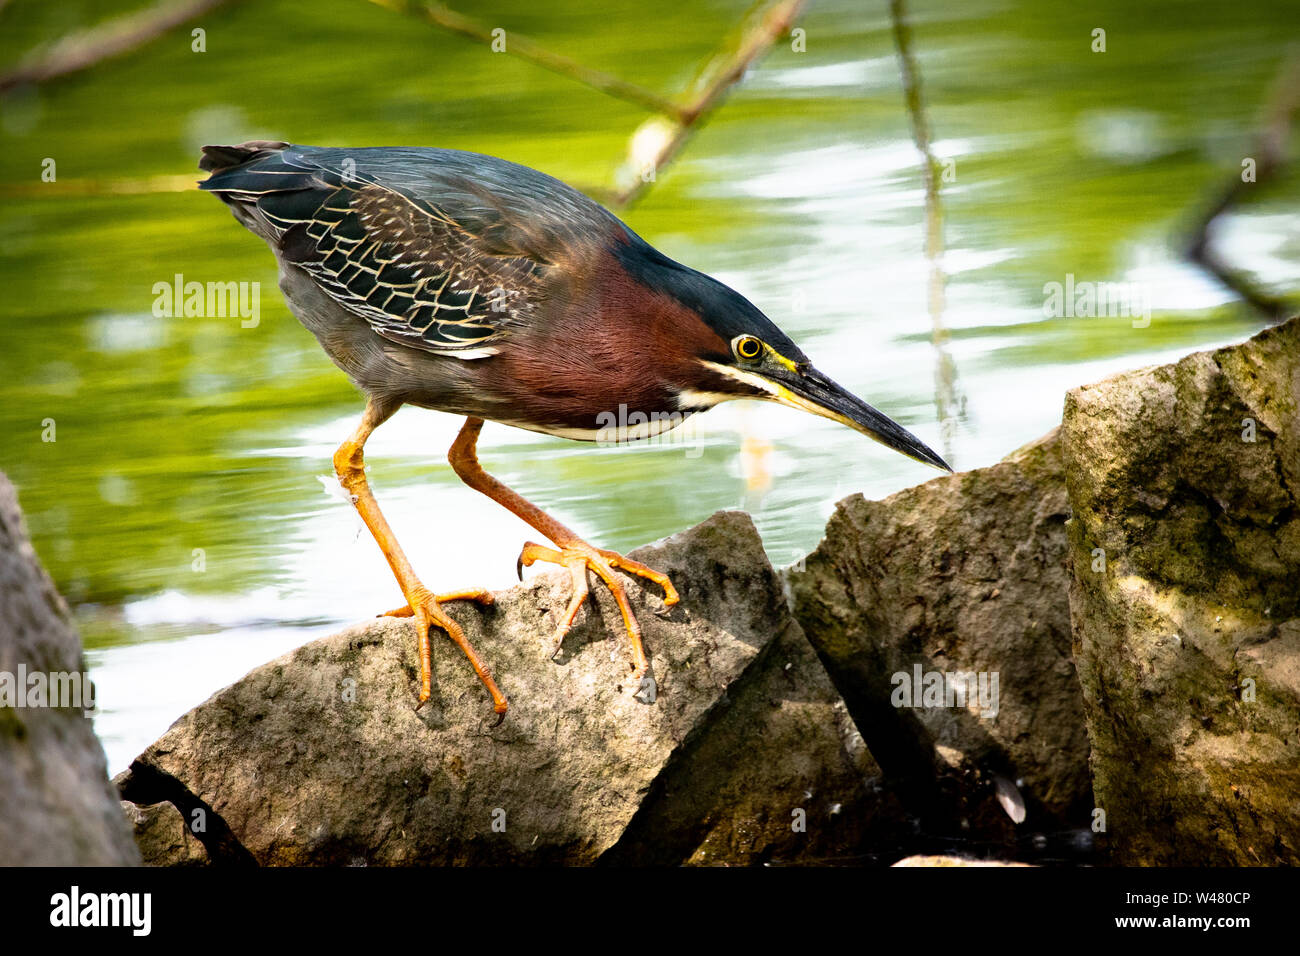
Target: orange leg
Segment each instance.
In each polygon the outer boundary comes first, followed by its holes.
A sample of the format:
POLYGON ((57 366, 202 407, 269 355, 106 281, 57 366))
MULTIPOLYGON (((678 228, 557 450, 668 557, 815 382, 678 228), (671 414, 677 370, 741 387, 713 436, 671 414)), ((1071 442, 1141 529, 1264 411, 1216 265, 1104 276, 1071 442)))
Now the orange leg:
POLYGON ((572 531, 501 482, 484 471, 477 458, 476 445, 483 423, 483 419, 468 417, 447 455, 452 467, 465 483, 502 505, 557 545, 558 550, 530 542, 525 545, 518 560, 520 568, 542 560, 568 568, 572 577, 574 592, 555 635, 556 653, 588 594, 586 573, 589 568, 606 584, 619 607, 629 639, 633 670, 631 681, 635 693, 639 692, 648 669, 640 628, 627 598, 624 584, 614 572, 616 568, 652 581, 663 588, 665 605, 678 603, 678 595, 668 576, 611 551, 596 548, 583 541, 572 531))
POLYGON ((393 414, 398 406, 372 401, 368 403, 361 422, 351 437, 340 446, 333 458, 334 468, 342 486, 349 494, 358 512, 382 551, 408 603, 405 607, 391 611, 390 616, 413 616, 417 632, 421 674, 418 710, 431 696, 431 653, 429 633, 431 625, 441 628, 462 651, 491 695, 496 713, 504 716, 509 704, 497 687, 486 664, 481 660, 459 626, 439 605, 443 601, 469 598, 488 605, 493 600, 489 591, 470 589, 436 597, 420 582, 382 514, 366 480, 363 447, 370 434, 393 414))

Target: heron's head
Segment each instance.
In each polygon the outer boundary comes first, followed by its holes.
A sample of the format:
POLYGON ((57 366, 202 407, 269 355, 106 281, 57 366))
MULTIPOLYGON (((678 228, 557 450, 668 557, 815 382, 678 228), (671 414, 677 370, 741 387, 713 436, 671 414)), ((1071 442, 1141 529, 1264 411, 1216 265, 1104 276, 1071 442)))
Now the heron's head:
POLYGON ((647 247, 636 249, 638 278, 674 298, 683 305, 680 321, 691 325, 673 340, 692 353, 674 364, 679 411, 702 411, 728 399, 746 398, 773 401, 836 421, 920 462, 948 471, 952 471, 940 456, 902 426, 816 369, 794 342, 748 300, 724 284, 676 262, 647 247))

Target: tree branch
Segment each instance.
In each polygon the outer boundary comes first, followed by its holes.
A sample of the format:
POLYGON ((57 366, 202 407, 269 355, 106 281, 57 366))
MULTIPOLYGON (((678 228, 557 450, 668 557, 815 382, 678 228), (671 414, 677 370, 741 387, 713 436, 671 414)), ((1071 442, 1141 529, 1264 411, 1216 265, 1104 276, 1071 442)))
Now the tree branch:
POLYGON ((155 6, 120 17, 84 30, 69 33, 48 46, 32 52, 10 71, 0 75, 0 93, 17 86, 44 82, 84 70, 106 60, 119 57, 194 18, 209 12, 228 0, 165 0, 155 6))

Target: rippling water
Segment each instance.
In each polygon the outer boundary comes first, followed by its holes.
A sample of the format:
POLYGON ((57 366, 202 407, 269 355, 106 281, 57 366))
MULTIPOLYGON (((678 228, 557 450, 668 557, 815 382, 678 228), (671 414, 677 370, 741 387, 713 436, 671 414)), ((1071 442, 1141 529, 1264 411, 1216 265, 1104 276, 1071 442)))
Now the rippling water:
MULTIPOLYGON (((339 0, 303 5, 277 1, 233 6, 204 20, 207 52, 193 53, 185 30, 86 74, 0 100, 0 329, 0 466, 16 481, 39 552, 79 615, 103 711, 96 723, 116 770, 186 709, 251 667, 317 635, 401 602, 384 563, 349 506, 327 490, 330 453, 354 425, 362 403, 280 301, 270 253, 209 196, 143 188, 193 171, 199 144, 269 137, 332 145, 439 145, 488 152, 535 166, 579 186, 608 186, 647 114, 568 80, 367 3, 339 0), (186 280, 261 282, 261 321, 252 329, 231 318, 154 318, 152 286, 181 274, 186 280), (56 160, 57 183, 40 183, 43 160, 56 160), (57 441, 40 440, 52 418, 57 441)), ((1252 334, 1261 320, 1180 259, 1170 242, 1191 212, 1238 169, 1298 18, 1290 4, 970 2, 914 4, 915 40, 938 158, 951 163, 943 192, 948 343, 965 409, 950 442, 959 469, 989 464, 1057 423, 1066 387, 1252 334), (1068 281, 1127 283, 1152 304, 1147 328, 1125 318, 1045 318, 1044 285, 1068 281), (1093 28, 1107 29, 1107 53, 1090 51, 1093 28)), ((659 249, 736 287, 780 323, 824 370, 940 448, 923 225, 923 189, 883 3, 815 3, 803 18, 807 52, 779 43, 625 219, 659 249)), ((480 448, 486 467, 602 546, 627 550, 733 507, 752 512, 774 562, 785 565, 815 545, 835 500, 856 491, 880 497, 933 473, 831 423, 778 407, 734 404, 695 419, 686 435, 647 446, 602 449, 487 425, 480 448)), ((459 422, 437 413, 406 409, 377 432, 367 448, 375 490, 416 566, 431 586, 510 585, 526 526, 458 483, 443 458, 459 422)), ((747 12, 745 4, 503 3, 475 4, 473 16, 665 93, 681 89, 747 12)), ((1300 285, 1296 175, 1261 190, 1217 232, 1222 250, 1275 293, 1300 285)), ((123 4, 18 2, 0 9, 3 59, 123 4)))

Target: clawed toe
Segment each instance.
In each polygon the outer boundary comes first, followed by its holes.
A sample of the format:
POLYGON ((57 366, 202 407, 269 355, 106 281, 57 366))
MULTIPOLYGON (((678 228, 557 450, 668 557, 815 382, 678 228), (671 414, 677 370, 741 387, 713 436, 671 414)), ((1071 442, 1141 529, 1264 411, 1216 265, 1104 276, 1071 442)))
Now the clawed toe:
POLYGON ((416 628, 420 663, 421 684, 416 708, 417 712, 432 696, 430 628, 437 627, 444 631, 468 659, 473 669, 492 697, 495 712, 503 719, 509 704, 496 685, 489 668, 481 659, 466 637, 460 625, 446 613, 439 602, 454 600, 473 600, 485 605, 491 604, 493 600, 491 593, 482 589, 470 589, 439 596, 426 592, 411 593, 408 605, 388 613, 392 617, 411 617, 416 628))
POLYGON ((654 679, 649 677, 650 687, 646 687, 648 663, 641 637, 641 629, 629 602, 623 582, 614 572, 615 568, 647 579, 663 587, 665 604, 669 606, 678 603, 679 597, 669 578, 664 574, 614 552, 597 549, 580 541, 574 541, 558 549, 527 542, 521 552, 516 567, 522 576, 522 568, 540 561, 566 567, 570 573, 573 590, 569 603, 555 632, 551 657, 557 655, 582 606, 589 596, 587 571, 591 570, 603 581, 615 599, 623 618, 632 658, 630 679, 636 696, 648 703, 655 699, 654 679))

